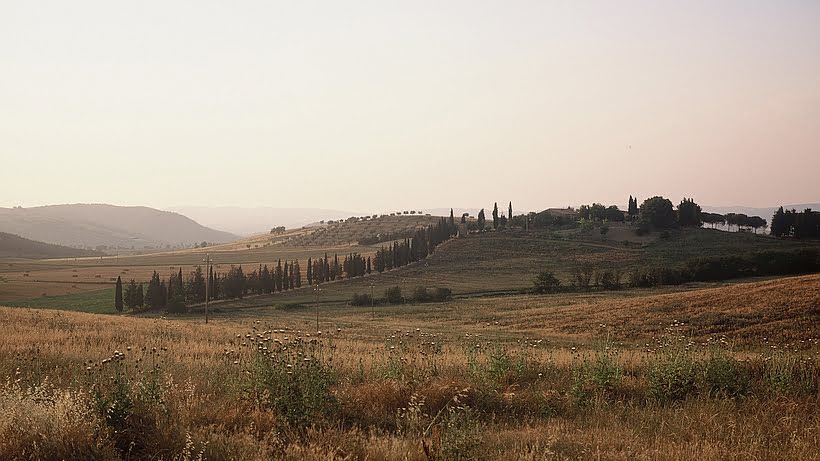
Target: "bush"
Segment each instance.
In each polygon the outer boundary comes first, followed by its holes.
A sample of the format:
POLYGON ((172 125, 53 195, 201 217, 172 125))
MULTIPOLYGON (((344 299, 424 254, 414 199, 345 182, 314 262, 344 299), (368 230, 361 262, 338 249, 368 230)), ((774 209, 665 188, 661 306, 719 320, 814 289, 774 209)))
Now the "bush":
POLYGON ((252 371, 248 376, 248 392, 259 406, 270 408, 292 429, 303 431, 310 427, 321 427, 336 411, 335 400, 329 388, 336 382, 332 365, 332 357, 326 359, 322 343, 297 340, 285 346, 272 347, 269 351, 258 347, 252 371))
POLYGON ((440 302, 444 301, 448 301, 452 299, 452 290, 448 288, 439 287, 434 289, 432 296, 434 301, 440 302))
POLYGON ((755 266, 759 275, 774 275, 793 274, 817 272, 820 268, 820 262, 817 249, 806 249, 797 251, 769 251, 757 253, 753 256, 755 266))
POLYGON ((432 299, 426 288, 419 286, 414 290, 413 299, 416 302, 421 303, 428 302, 432 299))
POLYGON ((737 256, 728 256, 724 257, 707 257, 690 259, 686 265, 691 279, 697 281, 715 281, 741 277, 746 277, 755 275, 755 267, 754 262, 749 259, 737 256))
POLYGON ((714 354, 705 362, 703 371, 704 385, 705 389, 710 397, 740 397, 744 396, 749 392, 750 382, 750 377, 748 371, 742 367, 738 361, 732 357, 724 354, 714 354))
POLYGON ((651 230, 649 222, 645 221, 646 220, 641 220, 637 222, 637 223, 635 231, 636 235, 641 236, 649 234, 651 230))
POLYGON ((179 296, 176 296, 169 300, 167 304, 166 309, 168 313, 177 314, 183 313, 187 312, 187 307, 183 298, 179 296))
POLYGON ((534 291, 537 293, 550 293, 558 291, 560 288, 561 283, 551 271, 543 271, 534 278, 534 291))
POLYGON ((362 294, 354 293, 351 301, 351 305, 356 306, 370 306, 373 302, 373 297, 369 294, 362 294))
POLYGON ((635 287, 643 287, 645 288, 666 285, 678 285, 689 281, 689 273, 684 270, 674 268, 660 267, 650 267, 646 268, 635 269, 630 275, 630 286, 635 287))
POLYGON ((621 281, 622 275, 620 271, 616 270, 606 270, 600 273, 599 282, 601 287, 606 290, 619 290, 622 286, 621 281))
POLYGON ((388 303, 393 304, 398 304, 402 303, 404 298, 402 296, 401 287, 397 286, 388 288, 385 292, 385 297, 388 303))
POLYGON ((650 393, 659 401, 664 403, 683 400, 696 391, 697 366, 685 352, 676 351, 667 355, 663 359, 652 364, 649 369, 648 378, 650 393))
POLYGON ((452 290, 448 288, 439 287, 432 289, 428 289, 424 287, 417 287, 414 291, 413 300, 418 303, 431 302, 438 302, 447 301, 452 299, 452 290))

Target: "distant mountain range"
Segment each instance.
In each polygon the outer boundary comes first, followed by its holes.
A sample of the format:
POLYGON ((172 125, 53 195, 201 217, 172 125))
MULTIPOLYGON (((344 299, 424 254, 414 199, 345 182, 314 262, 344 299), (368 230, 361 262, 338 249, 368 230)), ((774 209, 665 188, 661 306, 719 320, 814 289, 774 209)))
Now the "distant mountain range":
POLYGON ((91 250, 80 249, 45 243, 31 240, 12 234, 0 232, 0 257, 36 259, 99 256, 103 255, 104 253, 91 250))
POLYGON ((238 236, 206 227, 183 215, 146 207, 125 207, 101 204, 68 204, 26 208, 0 208, 0 231, 18 235, 30 239, 60 245, 83 248, 133 248, 138 249, 190 245, 204 241, 211 243, 222 243, 237 240, 238 236))

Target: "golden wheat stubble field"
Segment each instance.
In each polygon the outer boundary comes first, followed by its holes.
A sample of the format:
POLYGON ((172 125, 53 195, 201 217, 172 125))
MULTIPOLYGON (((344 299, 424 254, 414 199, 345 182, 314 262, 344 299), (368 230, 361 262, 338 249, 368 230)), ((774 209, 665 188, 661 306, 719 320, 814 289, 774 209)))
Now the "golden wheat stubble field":
POLYGON ((374 317, 369 308, 322 306, 318 334, 313 306, 289 310, 261 308, 219 312, 207 326, 199 316, 166 319, 0 308, 0 376, 4 377, 0 401, 0 459, 357 459, 818 459, 818 295, 820 276, 804 276, 678 292, 631 291, 610 296, 578 295, 521 296, 458 300, 448 303, 379 308, 374 317))

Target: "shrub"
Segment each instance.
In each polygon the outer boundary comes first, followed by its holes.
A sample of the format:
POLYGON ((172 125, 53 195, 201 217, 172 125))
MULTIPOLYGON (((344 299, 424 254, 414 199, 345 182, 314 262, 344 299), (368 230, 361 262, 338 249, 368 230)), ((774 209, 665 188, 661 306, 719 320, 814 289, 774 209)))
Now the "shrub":
POLYGON ((440 287, 432 289, 428 289, 424 287, 418 287, 414 290, 413 299, 416 303, 433 302, 438 302, 447 301, 452 299, 452 290, 448 288, 440 287))
POLYGON ((449 288, 442 287, 438 287, 434 289, 432 296, 434 301, 440 302, 444 301, 448 301, 452 299, 452 290, 449 288))
POLYGON ((649 222, 648 222, 644 220, 641 220, 637 222, 637 224, 635 230, 636 235, 641 236, 646 235, 650 233, 651 229, 649 222))
POLYGON ((695 392, 696 388, 697 369, 696 365, 684 351, 673 351, 650 366, 647 378, 651 395, 659 401, 664 403, 682 400, 695 392))
POLYGON ((600 273, 599 283, 601 287, 606 290, 619 290, 622 286, 621 281, 622 275, 620 271, 616 270, 606 270, 600 273))
POLYGON ((787 393, 799 395, 816 395, 820 388, 820 376, 817 372, 816 366, 809 358, 802 358, 789 354, 778 354, 765 359, 763 371, 763 379, 770 391, 776 395, 787 393))
POLYGON ((560 288, 561 283, 551 271, 543 271, 536 276, 533 282, 534 284, 534 291, 537 293, 550 293, 558 291, 560 288))
POLYGON ((414 290, 413 299, 416 302, 421 303, 430 301, 432 297, 428 292, 426 288, 419 286, 414 290))
POLYGON ((393 304, 399 304, 403 302, 402 292, 401 291, 401 287, 397 286, 388 288, 385 292, 385 297, 388 303, 393 304))
POLYGON ((703 371, 704 387, 709 396, 714 397, 738 397, 745 396, 749 391, 750 378, 747 370, 741 366, 737 360, 730 356, 719 353, 713 353, 704 364, 703 371))
POLYGON ((576 267, 573 271, 573 284, 580 289, 587 290, 589 287, 592 279, 594 275, 594 267, 589 263, 583 263, 580 267, 576 267))
POLYGON ((686 265, 691 279, 697 281, 715 281, 733 278, 753 276, 755 272, 754 262, 749 259, 738 256, 726 256, 722 257, 709 257, 695 258, 688 260, 686 265))
POLYGON ((169 313, 178 314, 187 312, 187 307, 183 298, 178 296, 176 296, 169 300, 166 307, 166 311, 169 313))
POLYGON ((259 406, 270 408, 292 428, 301 431, 313 426, 321 426, 335 411, 335 401, 330 391, 330 386, 336 382, 332 367, 332 358, 325 359, 323 346, 321 342, 297 339, 286 346, 279 344, 270 349, 259 347, 255 356, 253 371, 249 376, 249 392, 259 406))
POLYGON ((769 251, 757 253, 753 256, 754 264, 759 275, 776 275, 787 274, 810 273, 820 270, 820 262, 817 249, 805 249, 797 251, 769 251))
POLYGON ((373 302, 373 297, 369 294, 362 294, 354 293, 351 301, 351 305, 356 306, 370 306, 373 302))

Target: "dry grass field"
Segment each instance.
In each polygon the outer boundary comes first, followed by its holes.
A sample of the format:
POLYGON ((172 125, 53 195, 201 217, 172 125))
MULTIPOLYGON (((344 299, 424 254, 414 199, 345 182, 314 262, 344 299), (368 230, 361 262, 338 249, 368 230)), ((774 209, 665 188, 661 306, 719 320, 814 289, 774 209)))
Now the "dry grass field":
POLYGON ((0 341, 0 459, 414 459, 602 459, 625 460, 735 459, 739 460, 820 459, 820 353, 819 334, 820 276, 803 276, 686 290, 486 297, 419 305, 367 308, 328 304, 319 305, 319 334, 316 330, 316 306, 286 308, 262 307, 218 311, 207 326, 198 313, 173 318, 146 318, 0 307, 4 333, 0 341))

